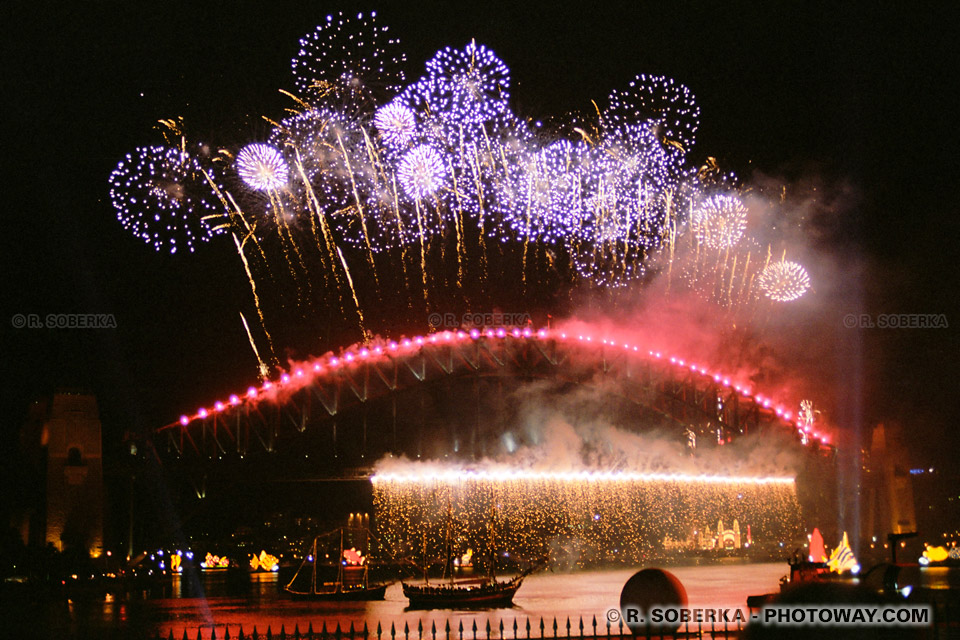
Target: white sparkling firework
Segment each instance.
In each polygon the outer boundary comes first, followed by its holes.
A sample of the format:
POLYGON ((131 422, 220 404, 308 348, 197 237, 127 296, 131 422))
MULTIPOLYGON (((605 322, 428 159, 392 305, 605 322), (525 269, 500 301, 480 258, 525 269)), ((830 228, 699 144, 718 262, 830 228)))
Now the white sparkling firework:
POLYGON ((196 159, 184 150, 164 147, 145 147, 127 155, 110 175, 110 198, 121 224, 135 236, 150 244, 158 251, 165 248, 172 254, 182 250, 193 252, 198 242, 206 242, 221 230, 220 224, 226 223, 225 211, 196 159))
POLYGON ((492 51, 484 46, 472 42, 463 49, 446 48, 438 52, 426 65, 427 75, 409 88, 405 94, 408 103, 418 110, 424 109, 448 125, 461 126, 477 125, 508 113, 510 80, 509 69, 492 51))
POLYGON ((758 286, 766 297, 777 302, 786 302, 798 299, 806 293, 810 286, 810 278, 805 269, 797 263, 783 260, 769 264, 758 277, 758 286))
POLYGON ((431 147, 425 145, 421 145, 405 153, 401 161, 398 172, 398 177, 405 193, 412 199, 419 200, 428 198, 436 193, 443 185, 446 175, 446 169, 441 155, 431 147))
POLYGON ((374 123, 384 143, 392 147, 403 147, 410 143, 416 132, 416 123, 413 111, 401 103, 392 102, 377 110, 374 117, 374 123))
POLYGON ((322 97, 330 92, 367 97, 372 89, 391 93, 399 90, 404 81, 402 66, 407 58, 399 49, 399 41, 389 37, 387 27, 376 24, 376 12, 365 17, 362 12, 352 19, 341 14, 328 15, 325 22, 317 26, 314 31, 300 39, 300 49, 291 64, 297 89, 307 98, 322 97))
POLYGON ((580 164, 581 158, 589 152, 584 144, 560 140, 514 164, 508 179, 501 182, 498 198, 499 211, 507 227, 504 232, 514 234, 517 239, 534 239, 552 244, 565 241, 578 228, 583 212, 583 177, 580 164))
POLYGON ((695 208, 690 220, 690 228, 699 242, 712 249, 721 249, 735 246, 743 237, 746 229, 747 219, 747 209, 738 197, 727 195, 716 195, 705 200, 695 208))
POLYGON ((694 144, 699 123, 700 111, 691 92, 687 87, 671 78, 659 76, 638 75, 628 86, 627 90, 613 90, 609 97, 609 105, 604 114, 604 121, 615 125, 624 122, 644 123, 649 122, 655 127, 660 138, 670 147, 682 153, 688 152, 694 144))
MULTIPOLYGON (((542 282, 545 271, 574 273, 574 281, 620 287, 642 276, 649 255, 668 248, 671 262, 678 228, 688 221, 693 236, 710 248, 745 247, 745 209, 735 196, 707 196, 732 186, 717 184, 713 173, 691 167, 686 159, 699 125, 699 110, 689 89, 672 79, 640 75, 625 89, 611 92, 608 107, 596 118, 571 120, 551 129, 568 131, 567 139, 546 133, 548 129, 515 115, 509 104, 511 81, 509 68, 487 47, 471 42, 461 49, 444 48, 427 61, 422 79, 405 87, 398 44, 372 15, 331 15, 302 40, 293 64, 298 112, 278 122, 267 142, 243 146, 232 167, 249 189, 269 194, 269 198, 226 192, 221 185, 211 188, 189 156, 164 156, 175 151, 157 151, 126 163, 154 161, 154 165, 124 170, 142 177, 120 185, 125 175, 111 176, 112 196, 122 222, 137 236, 173 251, 206 240, 223 225, 234 224, 247 234, 250 222, 263 221, 256 233, 273 229, 270 222, 304 222, 279 231, 288 263, 309 264, 299 249, 329 252, 332 265, 337 251, 346 246, 363 251, 375 271, 373 252, 400 249, 401 259, 409 244, 420 244, 420 271, 432 268, 424 240, 443 231, 439 256, 457 256, 458 285, 466 264, 484 264, 487 239, 522 244, 523 268, 542 282), (238 215, 226 218, 222 202, 238 202, 238 215), (455 237, 457 252, 444 252, 444 243, 455 237), (304 233, 314 234, 305 246, 304 233)), ((693 269, 701 281, 708 274, 729 272, 748 285, 742 297, 749 299, 760 262, 738 261, 693 269)), ((810 281, 788 271, 782 284, 772 270, 763 282, 767 296, 781 301, 802 295, 810 281)), ((732 285, 723 288, 723 299, 734 299, 732 285)))
POLYGON ((255 190, 262 191, 278 190, 286 186, 290 178, 290 169, 283 156, 277 148, 267 144, 255 143, 243 147, 237 155, 235 163, 237 173, 246 184, 255 190))

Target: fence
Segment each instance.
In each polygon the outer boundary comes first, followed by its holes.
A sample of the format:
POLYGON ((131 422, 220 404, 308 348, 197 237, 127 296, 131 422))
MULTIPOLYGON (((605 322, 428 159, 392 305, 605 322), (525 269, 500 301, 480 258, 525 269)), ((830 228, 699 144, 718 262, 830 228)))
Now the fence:
POLYGON ((305 632, 296 625, 291 633, 282 626, 276 633, 268 626, 265 632, 254 628, 246 633, 242 627, 237 627, 232 634, 229 626, 200 627, 193 638, 186 628, 179 639, 171 629, 168 636, 157 635, 155 640, 552 640, 556 639, 593 640, 623 640, 635 638, 659 638, 681 640, 700 638, 738 638, 744 629, 740 623, 685 623, 674 630, 664 629, 651 626, 633 633, 620 621, 613 624, 607 621, 599 622, 595 616, 586 624, 582 618, 573 623, 569 617, 564 623, 555 618, 550 623, 541 618, 537 624, 527 619, 525 625, 513 620, 513 624, 505 626, 502 620, 497 628, 487 622, 485 627, 478 627, 476 620, 466 628, 461 620, 454 629, 448 619, 442 629, 438 629, 434 620, 426 630, 421 620, 413 630, 406 621, 400 630, 393 622, 387 630, 379 622, 374 631, 366 623, 358 630, 352 622, 347 630, 342 629, 339 622, 332 631, 323 623, 320 631, 315 631, 311 623, 305 632))

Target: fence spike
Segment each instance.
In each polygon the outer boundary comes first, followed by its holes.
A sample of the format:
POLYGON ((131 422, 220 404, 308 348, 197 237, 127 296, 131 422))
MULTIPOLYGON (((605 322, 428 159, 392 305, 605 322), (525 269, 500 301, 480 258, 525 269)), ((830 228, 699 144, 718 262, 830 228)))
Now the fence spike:
POLYGON ((431 621, 431 637, 435 640, 436 636, 436 628, 435 621, 431 621))
POLYGON ((266 634, 266 640, 272 640, 272 629, 271 625, 268 624, 268 628, 266 634))
POLYGON ((351 639, 354 637, 355 633, 354 621, 353 623, 352 619, 350 623, 349 634, 351 639))
POLYGON ((363 638, 366 639, 369 637, 369 629, 366 620, 364 620, 364 623, 362 633, 363 638))
POLYGON ((254 624, 252 633, 251 638, 251 640, 258 640, 258 634, 256 625, 254 624))
POLYGON ((183 640, 189 640, 186 627, 185 629, 184 627, 183 636, 183 640))
POLYGON ((391 630, 390 632, 391 638, 395 638, 396 634, 395 623, 391 621, 391 630))
POLYGON ((338 640, 341 638, 342 634, 341 628, 339 620, 338 619, 334 635, 334 637, 338 640))
MULTIPOLYGON (((211 636, 210 640, 217 640, 216 637, 216 628, 214 625, 211 629, 211 636)), ((198 636, 199 634, 199 628, 198 630, 198 636)))
POLYGON ((282 622, 279 638, 279 640, 286 640, 286 635, 284 625, 282 622))
POLYGON ((422 640, 423 636, 423 624, 422 620, 418 620, 418 635, 421 640, 422 640))
POLYGON ((224 632, 224 640, 230 640, 229 627, 225 625, 224 632))
POLYGON ((307 633, 309 640, 313 640, 314 636, 314 631, 312 625, 312 621, 308 623, 308 629, 307 633))
POLYGON ((301 640, 301 635, 299 631, 298 623, 295 623, 295 628, 294 633, 293 640, 301 640))
POLYGON ((382 627, 380 621, 378 621, 376 634, 378 639, 381 638, 382 634, 382 627))
POLYGON ((202 627, 198 626, 197 635, 197 640, 202 640, 201 628, 202 627))
POLYGON ((405 638, 409 638, 409 625, 407 621, 405 621, 404 626, 404 636, 405 638))

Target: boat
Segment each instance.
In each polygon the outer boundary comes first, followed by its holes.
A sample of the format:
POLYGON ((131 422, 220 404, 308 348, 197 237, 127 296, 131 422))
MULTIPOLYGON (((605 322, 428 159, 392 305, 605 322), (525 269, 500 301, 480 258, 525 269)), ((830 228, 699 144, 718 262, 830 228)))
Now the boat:
MULTIPOLYGON (((490 551, 489 572, 487 576, 455 579, 456 564, 452 559, 452 544, 449 526, 447 533, 447 556, 443 578, 438 582, 430 584, 426 567, 423 570, 423 584, 401 582, 403 594, 409 601, 409 609, 471 608, 498 608, 511 606, 514 596, 521 586, 525 577, 540 567, 540 562, 533 563, 513 578, 506 580, 497 580, 494 572, 496 555, 493 540, 493 526, 491 522, 490 529, 490 551)), ((426 555, 426 539, 424 539, 424 555, 426 555)), ((468 555, 473 553, 468 549, 468 555)))
POLYGON ((383 600, 389 583, 369 583, 369 563, 364 555, 354 549, 345 549, 344 540, 345 532, 360 533, 365 537, 370 534, 365 530, 349 530, 342 528, 314 538, 310 551, 291 580, 284 589, 295 598, 325 601, 360 601, 383 600), (339 533, 339 549, 336 580, 331 582, 318 580, 318 567, 319 561, 318 540, 327 539, 339 533), (308 564, 310 567, 308 583, 303 585, 304 578, 300 576, 308 564))
POLYGON ((537 567, 531 567, 509 580, 501 581, 488 577, 451 581, 447 583, 425 583, 421 585, 402 583, 403 595, 408 598, 410 608, 430 609, 445 608, 495 608, 512 606, 512 599, 522 584, 524 578, 537 567))

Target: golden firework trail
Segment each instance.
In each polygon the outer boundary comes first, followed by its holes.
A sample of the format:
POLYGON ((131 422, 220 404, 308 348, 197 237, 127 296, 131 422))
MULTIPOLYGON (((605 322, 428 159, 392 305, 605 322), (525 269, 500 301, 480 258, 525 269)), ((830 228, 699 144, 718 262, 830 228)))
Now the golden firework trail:
POLYGON ((418 231, 421 259, 421 267, 423 291, 424 302, 429 306, 428 295, 428 286, 426 262, 426 253, 422 219, 420 204, 420 200, 418 197, 415 202, 415 207, 417 219, 418 231))
POLYGON ((350 180, 362 233, 363 239, 365 243, 367 251, 366 255, 373 277, 377 292, 379 292, 379 282, 372 247, 370 241, 362 202, 358 192, 356 182, 349 158, 339 132, 336 133, 338 142, 350 180))
POLYGON ((354 286, 348 265, 339 247, 336 250, 344 270, 346 276, 356 309, 359 321, 359 327, 366 342, 369 337, 364 325, 364 319, 362 311, 354 286))
POLYGON ((275 362, 276 358, 274 352, 272 338, 268 330, 266 329, 264 316, 261 308, 260 301, 256 288, 255 282, 243 249, 243 245, 238 239, 235 233, 230 233, 234 242, 244 267, 253 296, 256 310, 260 321, 261 327, 267 339, 272 358, 275 362))
POLYGON ((251 347, 258 362, 258 366, 260 379, 261 382, 269 378, 269 368, 260 355, 252 335, 248 324, 242 312, 239 313, 251 347))

